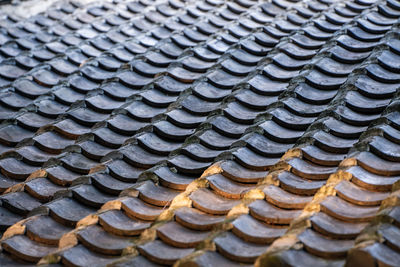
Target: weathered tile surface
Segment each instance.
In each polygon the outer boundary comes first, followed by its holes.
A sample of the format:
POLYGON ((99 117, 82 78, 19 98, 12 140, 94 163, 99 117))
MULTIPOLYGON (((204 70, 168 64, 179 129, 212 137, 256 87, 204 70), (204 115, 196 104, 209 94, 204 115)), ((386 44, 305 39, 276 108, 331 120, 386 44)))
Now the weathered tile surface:
POLYGON ((400 223, 398 182, 400 178, 400 115, 399 111, 400 57, 399 27, 400 3, 396 0, 128 0, 100 1, 86 4, 70 0, 55 3, 44 12, 24 19, 11 14, 0 17, 0 235, 0 266, 23 266, 38 263, 72 266, 157 266, 162 265, 191 266, 344 266, 398 266, 400 261, 400 223))

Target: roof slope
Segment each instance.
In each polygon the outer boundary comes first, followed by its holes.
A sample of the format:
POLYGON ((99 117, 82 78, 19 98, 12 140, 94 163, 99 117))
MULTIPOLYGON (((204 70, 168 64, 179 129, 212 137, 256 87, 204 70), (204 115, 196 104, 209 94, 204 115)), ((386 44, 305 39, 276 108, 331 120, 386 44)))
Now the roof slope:
POLYGON ((42 13, 23 20, 10 15, 1 19, 0 106, 0 229, 2 233, 0 259, 0 266, 47 264, 74 266, 153 266, 162 265, 191 266, 227 266, 244 265, 269 266, 342 266, 372 266, 376 263, 396 266, 400 260, 400 222, 398 181, 400 177, 400 110, 398 89, 400 82, 400 46, 399 33, 400 1, 347 0, 261 1, 242 0, 230 1, 209 0, 199 1, 158 0, 116 1, 83 5, 76 2, 61 2, 42 13))

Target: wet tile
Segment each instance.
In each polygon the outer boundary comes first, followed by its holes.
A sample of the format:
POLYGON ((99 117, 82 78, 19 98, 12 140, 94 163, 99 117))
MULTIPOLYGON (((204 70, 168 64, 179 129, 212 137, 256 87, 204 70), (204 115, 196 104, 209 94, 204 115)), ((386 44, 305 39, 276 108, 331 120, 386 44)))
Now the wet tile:
POLYGON ((80 154, 76 153, 72 153, 60 159, 62 162, 64 167, 74 172, 82 174, 88 174, 91 170, 91 169, 95 167, 99 164, 98 163, 87 158, 80 154))
POLYGON ((89 91, 96 89, 98 86, 97 84, 81 76, 75 75, 69 80, 69 82, 70 86, 74 89, 81 93, 86 93, 89 91))
POLYGON ((251 170, 258 171, 263 171, 268 170, 279 161, 279 158, 275 158, 267 157, 262 156, 245 147, 239 149, 233 153, 236 162, 237 162, 244 167, 251 170))
POLYGON ((153 153, 163 155, 167 155, 178 148, 182 144, 173 142, 167 141, 155 134, 151 133, 147 133, 138 137, 138 141, 139 145, 140 145, 147 150, 153 153))
POLYGON ((4 195, 1 197, 2 205, 5 208, 14 213, 25 216, 31 211, 36 208, 40 206, 41 204, 40 202, 28 194, 24 192, 13 192, 4 195))
POLYGON ((223 170, 222 174, 227 177, 233 180, 238 182, 249 183, 255 183, 264 178, 267 174, 267 172, 263 171, 255 171, 249 170, 240 165, 233 161, 224 161, 221 165, 222 170, 223 170))
POLYGON ((379 210, 379 207, 370 207, 358 206, 350 203, 338 197, 334 196, 330 196, 324 200, 321 204, 321 210, 325 212, 329 215, 343 221, 352 222, 367 222, 371 220, 379 210))
POLYGON ((287 209, 302 209, 312 200, 312 196, 298 196, 298 195, 287 192, 279 187, 270 185, 264 188, 263 191, 265 193, 266 199, 268 202, 280 208, 287 209))
POLYGON ((199 231, 193 230, 186 228, 175 222, 170 222, 163 225, 157 229, 157 236, 163 241, 169 245, 176 247, 183 248, 190 248, 194 247, 203 241, 211 232, 205 231, 199 231))
POLYGON ((267 40, 266 41, 264 37, 261 41, 256 39, 255 41, 254 41, 250 39, 244 39, 244 40, 240 42, 241 48, 247 52, 256 56, 266 56, 271 49, 271 43, 275 44, 276 43, 276 39, 267 38, 267 40), (267 46, 265 46, 264 43, 267 43, 267 46), (263 43, 263 44, 259 44, 259 43, 263 43))
POLYGON ((367 225, 367 223, 351 223, 342 221, 334 218, 322 212, 319 212, 311 217, 312 227, 318 232, 326 236, 331 237, 337 239, 351 239, 356 237, 367 225))
POLYGON ((348 30, 348 34, 352 37, 361 41, 379 41, 382 36, 384 35, 380 34, 375 34, 369 33, 363 30, 362 28, 358 27, 353 27, 348 30))
POLYGON ((47 204, 45 204, 49 207, 50 211, 49 215, 56 221, 66 226, 75 227, 78 221, 96 210, 88 207, 84 206, 78 202, 70 198, 61 198, 47 204))
POLYGON ((341 154, 330 152, 329 152, 314 145, 310 145, 302 148, 303 156, 306 159, 316 164, 326 166, 338 166, 342 160, 346 159, 346 154, 341 154))
POLYGON ((91 250, 98 253, 109 255, 120 255, 125 247, 131 246, 128 239, 116 236, 108 233, 98 226, 90 226, 78 232, 77 236, 80 241, 87 247, 91 250))
POLYGON ((112 162, 108 164, 108 167, 111 175, 117 179, 123 181, 123 182, 134 183, 142 172, 145 170, 137 168, 136 168, 130 165, 124 161, 122 160, 113 160, 112 162))
POLYGON ((139 146, 137 145, 130 145, 132 146, 125 147, 121 152, 123 153, 125 162, 126 161, 133 166, 140 168, 150 168, 152 167, 166 158, 166 156, 164 156, 157 154, 152 153, 145 150, 139 146))
POLYGON ((273 227, 262 222, 256 219, 249 215, 242 215, 233 221, 233 227, 232 232, 237 236, 247 242, 263 244, 270 244, 275 240, 280 237, 286 232, 287 228, 285 227, 273 227))
POLYGON ((215 174, 207 177, 208 182, 209 180, 210 186, 217 194, 222 196, 226 198, 235 199, 241 199, 246 192, 254 188, 254 186, 250 185, 241 184, 241 183, 234 182, 224 176, 219 174, 215 174))
POLYGON ((352 203, 365 206, 380 205, 381 201, 388 197, 388 193, 377 192, 366 190, 350 182, 346 181, 341 181, 335 188, 337 191, 338 196, 352 203))
POLYGON ((175 190, 155 185, 153 182, 147 181, 137 187, 137 189, 140 193, 138 197, 147 203, 161 207, 165 207, 170 205, 171 201, 181 192, 175 190))
POLYGON ((91 207, 98 208, 99 208, 104 204, 107 202, 115 199, 115 197, 113 196, 98 190, 94 187, 90 185, 82 185, 75 187, 71 190, 73 195, 75 199, 79 200, 79 202, 91 207))
POLYGON ((87 108, 80 108, 73 110, 68 113, 69 117, 78 123, 83 125, 86 126, 92 126, 97 123, 105 120, 108 116, 107 114, 104 114, 96 112, 91 109, 87 108))
POLYGON ((96 265, 94 264, 101 265, 105 265, 109 264, 115 260, 115 259, 108 257, 92 252, 86 248, 82 245, 78 245, 68 249, 62 252, 62 257, 61 261, 63 264, 70 265, 83 265, 81 266, 90 265, 96 265))
POLYGON ((55 221, 50 217, 45 215, 43 215, 35 218, 36 219, 29 220, 26 224, 26 233, 29 238, 38 242, 49 245, 57 246, 60 239, 61 239, 62 235, 72 230, 72 228, 64 226, 60 224, 55 221))
POLYGON ((73 139, 75 139, 81 135, 88 133, 90 130, 90 128, 81 125, 77 123, 70 119, 65 119, 61 121, 55 124, 54 123, 55 130, 68 138, 73 139))
POLYGON ((375 136, 370 144, 370 147, 371 151, 380 157, 387 160, 392 161, 398 162, 399 158, 397 153, 398 149, 398 144, 394 143, 390 141, 385 138, 379 136, 375 136))
POLYGON ((290 144, 284 144, 273 141, 263 135, 257 134, 252 134, 246 141, 246 146, 255 152, 263 156, 268 157, 276 157, 274 158, 280 157, 289 149, 293 146, 290 144))
POLYGON ((233 234, 228 232, 223 234, 215 239, 216 246, 218 251, 223 255, 228 258, 234 261, 237 261, 245 263, 250 263, 254 262, 257 257, 267 250, 268 246, 250 243, 244 241, 233 234))
POLYGON ((399 258, 399 254, 387 246, 383 244, 379 243, 375 243, 364 248, 361 248, 357 250, 349 256, 348 263, 357 265, 358 264, 363 264, 371 262, 378 262, 381 264, 396 265, 399 258))
POLYGON ((225 136, 233 138, 237 138, 241 137, 244 132, 247 126, 233 121, 229 119, 224 116, 218 116, 216 117, 215 117, 211 120, 212 128, 217 132, 225 136))
POLYGON ((400 173, 399 167, 400 167, 397 163, 393 163, 386 160, 380 158, 369 152, 362 152, 362 153, 358 155, 357 160, 358 160, 358 164, 367 170, 378 175, 390 176, 395 175, 399 175, 400 173))
POLYGON ((25 139, 33 137, 33 132, 27 130, 23 128, 16 125, 9 125, 0 129, 0 139, 1 143, 10 146, 14 146, 25 139))
POLYGON ((224 115, 234 122, 241 124, 252 124, 256 118, 262 111, 258 110, 254 110, 247 107, 237 102, 232 102, 228 104, 224 110, 224 115))
POLYGON ((344 257, 349 249, 353 246, 354 242, 353 240, 332 240, 325 237, 311 230, 307 230, 299 236, 300 241, 304 243, 306 250, 315 255, 328 258, 339 257, 344 257))
POLYGON ((338 267, 343 265, 346 261, 343 259, 328 259, 319 257, 307 252, 303 250, 299 250, 291 249, 292 250, 287 250, 282 253, 280 257, 282 261, 286 264, 296 265, 300 266, 304 266, 318 265, 325 266, 325 265, 338 267))
POLYGON ((182 257, 186 256, 195 250, 191 248, 177 248, 167 245, 159 240, 154 241, 150 242, 140 246, 138 248, 141 254, 153 261, 160 264, 172 264, 176 261, 182 257))
POLYGON ((281 126, 296 131, 303 130, 303 131, 307 129, 315 119, 312 117, 305 117, 294 114, 286 109, 284 108, 278 108, 271 111, 272 116, 273 114, 272 120, 281 126))
POLYGON ((133 219, 128 217, 122 212, 118 210, 111 210, 106 212, 99 215, 99 222, 102 227, 108 232, 116 235, 123 236, 135 236, 140 234, 144 230, 151 226, 152 223, 133 219))
POLYGON ((4 158, 0 160, 0 168, 3 174, 7 175, 7 176, 18 180, 22 180, 26 178, 34 172, 41 168, 40 167, 34 166, 29 165, 23 162, 18 160, 15 158, 10 157, 8 158, 4 158))
POLYGON ((322 131, 318 131, 312 136, 315 140, 314 144, 318 147, 328 152, 340 154, 344 154, 348 152, 349 150, 357 141, 356 139, 347 139, 339 138, 326 132, 322 131))
POLYGON ((182 148, 182 154, 183 154, 189 157, 194 160, 202 162, 210 162, 218 156, 222 151, 214 150, 203 145, 199 143, 194 143, 189 145, 182 148))
MULTIPOLYGON (((234 261, 228 259, 220 254, 216 252, 213 252, 209 251, 195 258, 194 259, 195 263, 200 265, 215 264, 219 264, 217 265, 222 267, 232 266, 247 266, 242 263, 238 263, 234 261)), ((252 265, 247 265, 250 266, 252 265)))
POLYGON ((353 38, 347 35, 342 35, 337 40, 339 45, 348 50, 356 52, 364 52, 372 50, 377 44, 377 42, 363 42, 353 38))
POLYGON ((154 129, 155 133, 160 136, 175 141, 183 141, 188 137, 194 133, 194 129, 187 129, 176 126, 168 121, 164 120, 158 122, 154 124, 154 129))
POLYGON ((400 77, 400 75, 396 73, 393 73, 383 68, 376 64, 371 64, 366 67, 366 68, 368 75, 375 80, 385 83, 396 83, 399 81, 400 77))
POLYGON ((64 137, 59 135, 53 131, 49 131, 44 133, 40 135, 35 136, 33 139, 35 141, 35 145, 41 149, 49 153, 59 154, 60 153, 67 147, 74 144, 74 140, 68 139, 64 137))
POLYGON ((41 85, 50 87, 55 85, 60 81, 60 77, 56 74, 50 71, 46 70, 42 70, 35 72, 33 75, 34 80, 41 85))
POLYGON ((394 92, 394 84, 387 84, 379 82, 365 75, 361 75, 357 80, 355 84, 360 93, 368 97, 375 98, 387 98, 391 97, 394 92))
POLYGON ((299 158, 294 158, 288 161, 288 162, 292 167, 291 172, 292 172, 297 175, 306 179, 317 180, 322 180, 326 179, 332 174, 336 171, 336 167, 330 167, 320 166, 301 159, 299 158))
POLYGON ((314 86, 321 89, 338 89, 346 80, 346 78, 340 77, 334 77, 328 76, 318 71, 314 70, 306 76, 306 82, 308 83, 312 86, 314 86))
POLYGON ((299 60, 308 60, 312 58, 312 57, 316 55, 316 51, 315 50, 305 49, 299 46, 292 43, 287 43, 289 44, 283 45, 280 49, 281 51, 290 57, 299 60))
POLYGON ((0 222, 0 228, 3 232, 4 231, 11 226, 17 222, 23 219, 24 217, 20 215, 10 211, 7 209, 3 207, 0 207, 0 216, 2 219, 0 222))
POLYGON ((141 101, 136 101, 131 104, 125 108, 133 118, 134 118, 141 121, 146 122, 150 121, 152 118, 166 111, 166 108, 153 107, 141 101))
POLYGON ((352 182, 363 188, 376 191, 385 192, 390 191, 393 184, 400 179, 399 176, 390 177, 379 175, 372 173, 361 167, 356 166, 351 168, 347 171, 352 174, 352 182))
POLYGON ((145 202, 137 198, 133 198, 129 197, 130 198, 123 199, 122 202, 122 210, 124 210, 129 217, 143 220, 150 221, 154 220, 163 212, 164 208, 163 208, 148 204, 145 202))
POLYGON ((311 196, 317 192, 325 183, 324 181, 317 181, 305 179, 294 174, 290 172, 284 171, 279 174, 277 178, 279 179, 280 183, 280 187, 291 193, 299 195, 307 195, 311 196))
MULTIPOLYGON (((115 82, 111 82, 109 83, 105 83, 101 88, 104 92, 104 94, 118 101, 122 101, 126 100, 126 98, 130 97, 136 93, 135 90, 125 86, 120 83, 115 82)), ((95 86, 89 88, 87 89, 91 90, 96 88, 96 84, 92 84, 95 86)))
POLYGON ((6 241, 2 243, 3 248, 10 253, 27 261, 36 263, 43 257, 51 253, 55 252, 56 247, 52 247, 41 244, 31 240, 23 235, 16 235, 11 238, 7 239, 6 241))
POLYGON ((189 208, 185 207, 186 208, 181 208, 175 212, 175 217, 177 222, 186 227, 190 229, 203 231, 211 229, 217 225, 223 222, 225 218, 224 216, 212 215, 205 213, 193 208, 189 208))

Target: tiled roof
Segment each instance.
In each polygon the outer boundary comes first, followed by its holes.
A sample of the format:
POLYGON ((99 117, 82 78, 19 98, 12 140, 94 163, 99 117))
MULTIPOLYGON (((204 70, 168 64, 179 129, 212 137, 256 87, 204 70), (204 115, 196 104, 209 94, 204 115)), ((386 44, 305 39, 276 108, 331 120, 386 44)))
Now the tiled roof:
POLYGON ((24 266, 38 263, 53 266, 156 266, 160 265, 193 266, 345 266, 400 266, 400 107, 399 95, 400 75, 400 3, 395 0, 279 0, 263 1, 241 0, 228 1, 214 0, 144 0, 130 1, 116 0, 82 5, 77 2, 59 2, 44 13, 21 19, 9 14, 0 20, 0 225, 1 236, 0 266, 24 266))

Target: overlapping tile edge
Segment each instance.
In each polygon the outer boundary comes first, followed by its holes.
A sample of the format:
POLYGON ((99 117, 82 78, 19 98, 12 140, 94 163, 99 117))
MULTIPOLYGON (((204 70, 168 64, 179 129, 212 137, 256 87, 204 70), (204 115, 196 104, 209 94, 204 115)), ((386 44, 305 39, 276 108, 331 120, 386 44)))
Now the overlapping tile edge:
MULTIPOLYGON (((24 88, 21 67, 1 67, 0 76, 14 81, 14 91, 3 90, 1 104, 16 110, 26 105, 29 97, 35 99, 40 116, 39 125, 29 125, 31 118, 17 117, 15 125, 4 107, 1 114, 11 122, 1 136, 3 153, 0 165, 5 184, 10 183, 2 194, 2 216, 15 220, 3 235, 1 261, 5 264, 17 264, 9 256, 42 263, 60 263, 72 266, 103 265, 149 266, 151 261, 155 264, 198 265, 221 266, 255 262, 259 266, 300 265, 343 265, 349 248, 348 263, 357 266, 361 255, 370 254, 368 265, 374 260, 394 265, 382 252, 392 251, 396 257, 399 244, 389 239, 389 246, 372 244, 377 235, 370 234, 382 218, 396 225, 397 191, 388 196, 399 176, 398 153, 386 150, 388 146, 396 148, 399 120, 397 91, 399 66, 386 60, 399 53, 396 2, 343 1, 326 5, 322 2, 308 1, 296 3, 311 13, 312 21, 306 21, 307 11, 288 2, 276 1, 265 4, 262 10, 248 7, 262 3, 244 1, 230 2, 197 1, 188 3, 168 2, 170 6, 190 13, 179 20, 189 26, 195 16, 206 22, 207 6, 220 5, 220 17, 241 23, 239 27, 234 23, 225 26, 229 31, 219 41, 210 42, 203 24, 196 24, 204 36, 189 30, 182 35, 177 34, 157 46, 162 50, 136 57, 130 64, 135 72, 128 72, 129 64, 119 65, 130 52, 144 53, 144 46, 152 47, 168 27, 185 27, 167 23, 147 39, 128 31, 138 43, 110 53, 106 42, 78 47, 84 54, 69 53, 66 59, 59 58, 40 70, 32 69, 33 80, 52 89, 48 89, 63 114, 62 104, 72 104, 89 90, 88 97, 74 105, 67 118, 60 116, 61 121, 48 127, 46 119, 58 116, 41 107, 43 86, 24 88), (335 225, 354 223, 347 230, 325 227, 335 219, 335 225), (126 97, 132 89, 122 87, 121 83, 141 90, 137 96, 126 97), (302 14, 304 24, 296 25, 293 13, 302 14), (70 87, 52 87, 64 79, 68 78, 70 87), (96 44, 105 48, 104 58, 91 46, 96 44), (371 230, 358 234, 371 220, 371 230), (194 57, 187 52, 172 54, 183 49, 194 51, 194 57), (347 214, 350 207, 361 214, 347 214), (102 91, 96 90, 98 82, 103 82, 102 91), (283 12, 274 18, 268 12, 283 12), (262 29, 261 17, 269 27, 262 29), (78 72, 93 82, 77 77, 78 72), (86 62, 86 56, 98 57, 86 62), (49 226, 55 233, 45 233, 49 226), (261 31, 252 29, 257 23, 261 31), (41 195, 43 187, 50 191, 41 195), (15 184, 13 179, 26 180, 15 184), (125 71, 113 73, 122 67, 125 71), (383 211, 378 213, 381 201, 383 211), (249 14, 251 20, 242 19, 249 14), (73 64, 81 65, 80 71, 73 64)), ((52 56, 39 49, 29 55, 46 62, 52 56)), ((26 58, 11 54, 3 45, 1 50, 21 66, 26 58)), ((45 49, 58 53, 62 47, 52 44, 45 49)), ((94 33, 92 29, 79 33, 89 39, 94 33)), ((96 31, 106 30, 104 25, 91 24, 96 31)), ((211 25, 219 32, 215 17, 211 25)), ((105 14, 95 9, 101 20, 105 14)), ((14 28, 9 34, 19 35, 14 28)))

